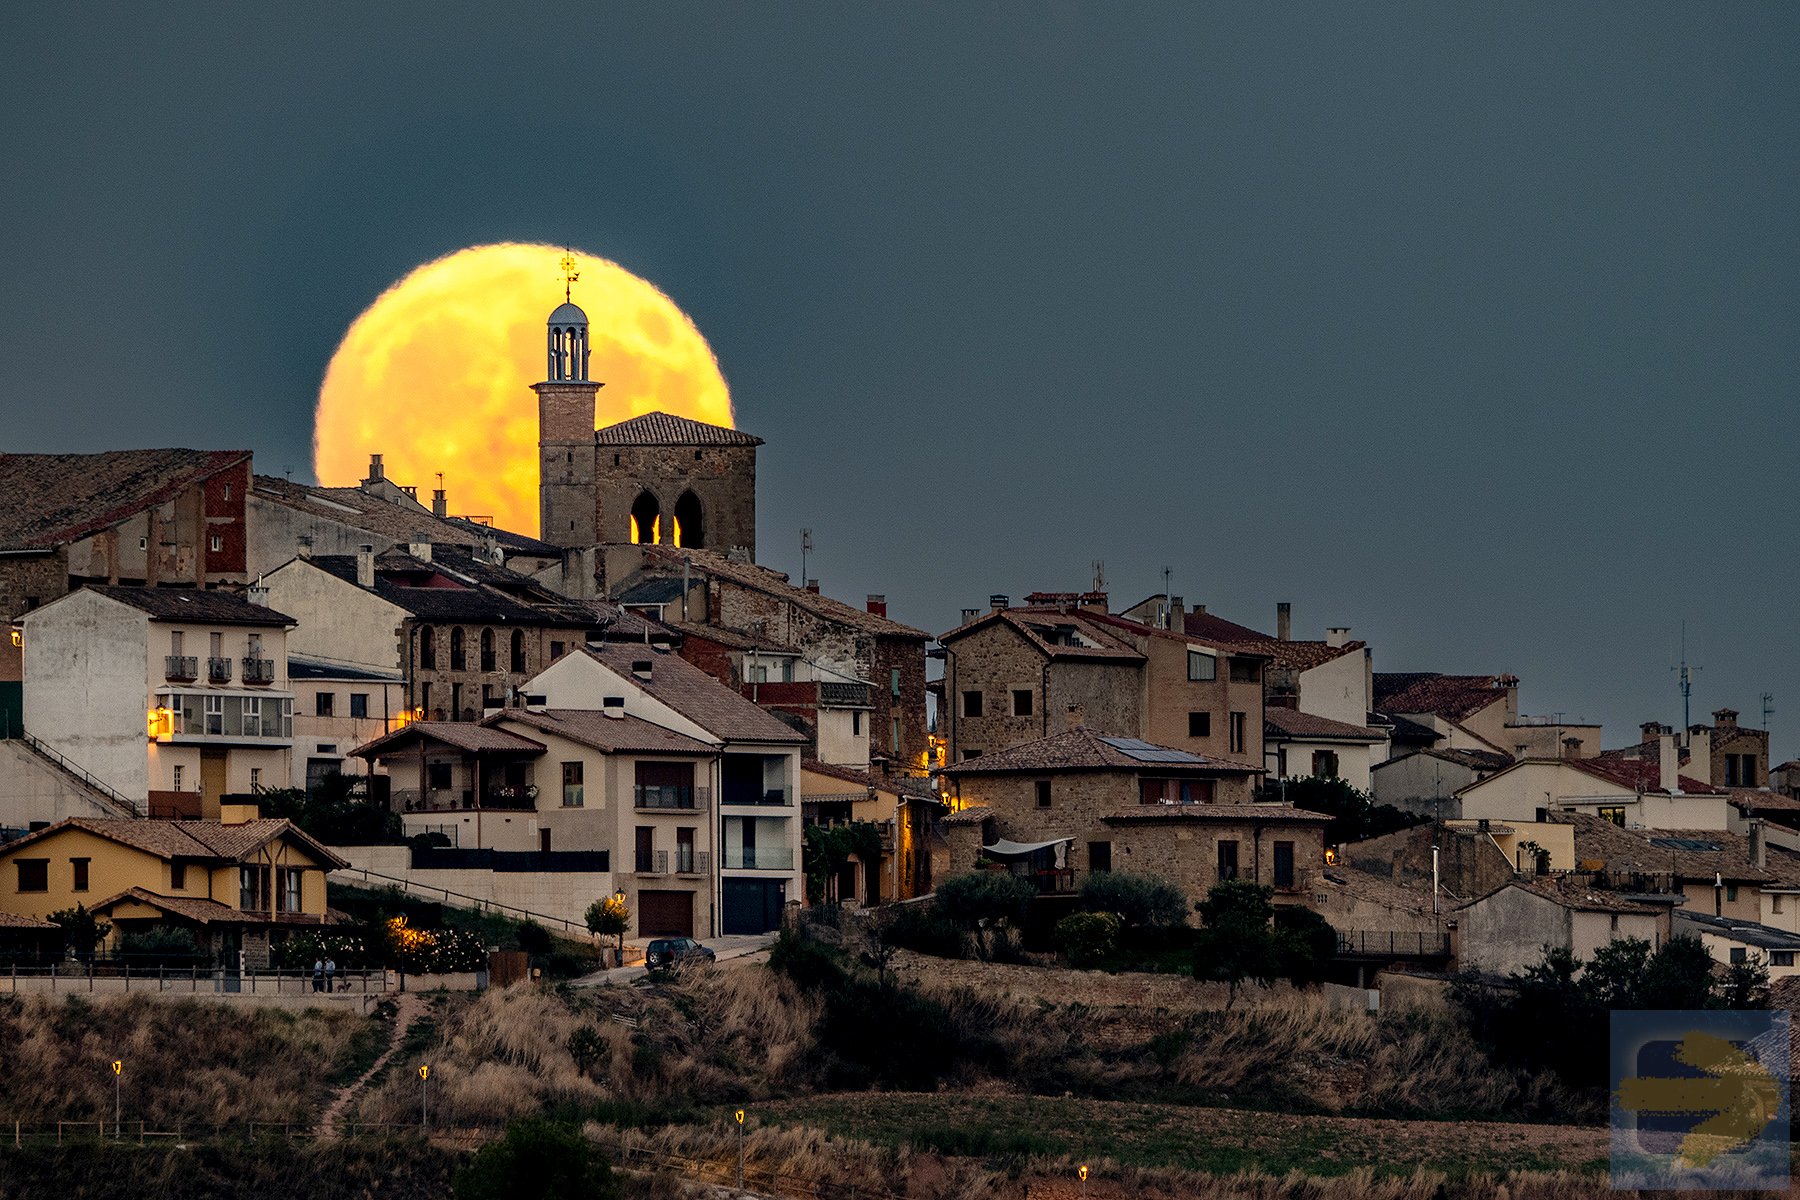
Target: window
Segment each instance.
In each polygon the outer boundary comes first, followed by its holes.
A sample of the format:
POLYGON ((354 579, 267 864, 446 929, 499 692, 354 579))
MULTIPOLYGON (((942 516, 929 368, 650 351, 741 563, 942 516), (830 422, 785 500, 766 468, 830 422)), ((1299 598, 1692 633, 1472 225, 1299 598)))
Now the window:
POLYGON ((1733 884, 1727 884, 1725 890, 1725 899, 1729 902, 1735 902, 1738 898, 1739 885, 1733 884))
POLYGON ((481 631, 479 652, 481 672, 492 672, 496 670, 496 654, 494 634, 492 628, 485 628, 481 631))
POLYGON ((209 634, 209 656, 216 658, 223 657, 222 638, 222 634, 218 632, 213 632, 209 634))
POLYGON ((216 694, 208 694, 203 697, 204 709, 204 733, 211 735, 223 734, 224 704, 224 697, 216 694))
POLYGON ((461 719, 462 705, 462 691, 463 685, 459 682, 451 684, 451 698, 449 718, 453 721, 461 719))
POLYGON ((419 695, 419 708, 422 714, 427 717, 431 717, 431 686, 429 682, 424 682, 420 684, 419 695))
POLYGON ((890 671, 890 695, 895 698, 901 697, 901 669, 895 668, 890 671))
POLYGON ((172 860, 170 866, 170 882, 172 890, 185 890, 186 884, 186 875, 187 863, 180 860, 172 860))
POLYGON ((224 546, 224 541, 222 535, 214 534, 210 540, 210 549, 214 552, 219 552, 223 550, 224 546))
POLYGON ((1191 650, 1188 653, 1188 680, 1193 681, 1211 681, 1217 679, 1216 659, 1212 654, 1191 650))
POLYGON ((368 714, 368 693, 351 693, 349 699, 349 716, 354 719, 366 718, 368 714))
POLYGON ((1327 751, 1314 751, 1312 755, 1312 775, 1321 778, 1337 778, 1339 774, 1339 763, 1338 756, 1335 752, 1327 751))
POLYGON ((319 691, 315 697, 315 715, 321 717, 333 717, 334 711, 335 693, 328 691, 319 691))
MULTIPOLYGON (((179 630, 172 630, 170 634, 170 656, 181 657, 184 653, 184 632, 179 630)), ((1727 756, 1733 758, 1736 756, 1727 756)))
POLYGON ((1274 886, 1278 889, 1293 889, 1295 884, 1294 843, 1290 841, 1276 841, 1273 845, 1273 864, 1274 886))
POLYGON ((566 807, 582 807, 584 802, 583 790, 584 772, 584 764, 579 761, 561 763, 562 785, 562 804, 566 807))
POLYGON ((435 669, 435 639, 434 630, 428 626, 420 628, 419 637, 419 662, 421 667, 427 669, 435 669))
POLYGON ((901 740, 901 719, 896 716, 891 719, 890 740, 890 751, 897 754, 900 750, 901 740))
POLYGON ((962 693, 963 708, 962 715, 968 718, 980 718, 983 714, 983 694, 978 690, 969 690, 962 693))
POLYGON ((961 752, 963 761, 968 761, 980 758, 983 752, 981 749, 965 749, 961 752))
POLYGON ((178 764, 173 766, 172 771, 172 790, 178 792, 183 791, 183 785, 184 767, 178 764))
POLYGON ((1609 821, 1623 828, 1625 821, 1623 806, 1602 806, 1597 809, 1597 814, 1601 819, 1609 821))
POLYGON ((232 497, 232 489, 231 484, 228 482, 223 485, 223 499, 229 501, 232 497))
POLYGON ((1051 792, 1051 780, 1037 780, 1034 785, 1036 804, 1038 808, 1050 808, 1052 803, 1051 792))
POLYGON ((1230 662, 1229 677, 1232 682, 1254 683, 1258 680, 1257 665, 1254 660, 1233 658, 1230 662))
POLYGON ((147 537, 139 537, 139 550, 147 550, 147 537))
POLYGON ((1731 947, 1729 954, 1731 964, 1742 964, 1746 962, 1748 957, 1747 949, 1743 947, 1731 947))
POLYGON ((1209 712, 1189 712, 1188 717, 1188 736, 1195 738, 1205 738, 1211 736, 1209 712))
POLYGON ((1011 692, 1012 708, 1012 715, 1020 717, 1027 717, 1033 714, 1033 692, 1028 689, 1016 689, 1011 692))
POLYGON ((433 790, 448 790, 452 785, 452 763, 439 761, 427 763, 428 789, 433 790))
POLYGON ((1217 875, 1219 883, 1228 882, 1238 878, 1238 842, 1234 840, 1221 840, 1217 846, 1217 875))
POLYGON ((269 911, 269 871, 267 867, 240 866, 240 898, 239 909, 245 911, 269 911))
POLYGON ((250 787, 253 792, 261 790, 262 784, 262 768, 253 766, 250 770, 250 787))
POLYGON ((73 890, 77 892, 85 892, 89 890, 89 870, 91 859, 84 857, 71 859, 73 882, 73 890))
POLYGON ((1246 714, 1242 712, 1230 712, 1229 717, 1229 752, 1239 753, 1246 752, 1246 714))
POLYGON ((16 859, 17 875, 17 891, 22 892, 46 892, 48 888, 48 859, 16 859))
POLYGON ((1771 966, 1782 967, 1794 967, 1794 951, 1772 950, 1769 955, 1771 966))
POLYGON ((514 630, 511 635, 511 646, 510 669, 514 672, 523 672, 526 668, 525 641, 523 630, 514 630))
POLYGON ((862 712, 859 710, 852 710, 852 731, 853 735, 859 736, 863 734, 862 721, 862 712))
POLYGON ((1103 873, 1112 871, 1112 844, 1108 841, 1088 843, 1088 868, 1091 873, 1103 873))
POLYGON ((277 897, 278 912, 297 913, 302 912, 303 874, 300 869, 283 869, 280 873, 280 887, 277 897))
POLYGON ((453 626, 450 633, 450 670, 465 670, 466 664, 464 630, 459 626, 453 626))
POLYGON ((564 651, 564 642, 553 640, 550 645, 550 656, 552 660, 560 659, 563 655, 564 651))
POLYGON ((692 827, 678 827, 676 831, 676 872, 690 874, 696 871, 695 853, 696 829, 692 827))

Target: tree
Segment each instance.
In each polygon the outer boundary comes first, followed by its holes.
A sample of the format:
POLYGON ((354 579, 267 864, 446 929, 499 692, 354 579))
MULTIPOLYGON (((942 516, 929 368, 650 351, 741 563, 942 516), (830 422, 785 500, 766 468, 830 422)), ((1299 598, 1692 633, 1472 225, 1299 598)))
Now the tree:
POLYGON ((1115 914, 1126 930, 1142 928, 1163 928, 1183 924, 1187 910, 1187 899, 1178 887, 1159 877, 1123 872, 1089 873, 1083 884, 1080 895, 1083 907, 1091 911, 1115 914))
POLYGON ((1079 912, 1063 918, 1056 923, 1053 933, 1055 941, 1073 967, 1083 968, 1100 965, 1115 953, 1121 926, 1121 919, 1113 912, 1079 912))
POLYGON ((1267 985, 1282 974, 1283 948, 1271 925, 1273 917, 1272 888, 1241 880, 1216 884, 1196 907, 1204 923, 1194 942, 1194 973, 1196 978, 1228 983, 1228 1009, 1234 1003, 1239 986, 1247 980, 1267 985))
POLYGON ((1322 916, 1310 909, 1298 907, 1286 907, 1277 910, 1274 919, 1275 930, 1281 962, 1281 974, 1296 983, 1309 984, 1322 981, 1327 964, 1337 954, 1338 932, 1322 916))
POLYGON ((295 788, 263 790, 257 796, 264 817, 288 819, 309 835, 328 845, 396 844, 402 841, 402 820, 396 812, 366 799, 366 779, 332 772, 320 780, 310 792, 295 788))
POLYGON ((587 926, 596 936, 617 935, 622 957, 624 936, 630 927, 631 914, 622 893, 595 900, 584 913, 587 926))
POLYGON ((1257 799, 1265 801, 1284 801, 1302 809, 1330 816, 1332 820, 1324 831, 1327 845, 1341 845, 1378 836, 1425 822, 1426 818, 1386 805, 1376 805, 1372 796, 1335 777, 1310 776, 1269 783, 1257 791, 1257 799))
POLYGON ((1770 1001, 1770 975, 1759 956, 1730 964, 1718 986, 1719 1007, 1732 1010, 1768 1008, 1770 1001))
POLYGON ((62 928, 65 943, 73 950, 77 958, 83 961, 90 959, 95 949, 111 933, 112 925, 78 903, 74 908, 51 913, 48 919, 62 928))
POLYGON ((616 1200, 620 1192, 608 1159, 575 1127, 536 1117, 514 1120, 502 1138, 483 1147, 453 1179, 455 1200, 616 1200))
POLYGON ((980 871, 945 879, 935 890, 937 909, 958 928, 975 932, 978 950, 983 960, 991 957, 991 936, 1023 921, 1036 892, 1031 882, 1006 872, 980 871))

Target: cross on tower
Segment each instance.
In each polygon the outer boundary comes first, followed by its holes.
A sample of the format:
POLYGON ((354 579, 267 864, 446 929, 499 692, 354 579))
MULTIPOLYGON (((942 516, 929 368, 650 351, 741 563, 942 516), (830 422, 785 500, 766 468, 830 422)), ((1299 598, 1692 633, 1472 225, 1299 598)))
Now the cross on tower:
POLYGON ((560 261, 565 280, 565 301, 572 301, 572 283, 579 280, 579 273, 576 269, 577 261, 573 256, 572 249, 566 248, 565 255, 560 261))

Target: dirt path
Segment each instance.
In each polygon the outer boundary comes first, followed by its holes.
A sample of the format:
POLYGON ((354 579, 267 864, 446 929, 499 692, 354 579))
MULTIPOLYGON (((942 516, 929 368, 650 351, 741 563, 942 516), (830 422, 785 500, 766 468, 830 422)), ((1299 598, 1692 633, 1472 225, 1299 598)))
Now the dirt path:
POLYGON ((367 1083, 385 1067, 403 1044, 407 1031, 412 1023, 423 1012, 423 1003, 415 993, 401 993, 396 997, 397 1005, 388 1046, 363 1075, 341 1089, 321 1117, 318 1125, 319 1137, 332 1140, 340 1135, 339 1125, 343 1117, 367 1083))

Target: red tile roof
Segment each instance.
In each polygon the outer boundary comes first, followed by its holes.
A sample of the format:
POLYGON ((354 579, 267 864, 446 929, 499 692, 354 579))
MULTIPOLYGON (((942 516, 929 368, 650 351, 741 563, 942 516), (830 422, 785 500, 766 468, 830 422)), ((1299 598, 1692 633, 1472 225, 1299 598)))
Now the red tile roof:
POLYGON ((441 721, 414 721, 399 729, 381 736, 352 751, 352 756, 366 758, 391 754, 401 747, 423 739, 435 741, 469 753, 501 753, 542 754, 546 748, 542 742, 483 724, 441 721))
POLYGON ((710 424, 662 412, 651 412, 599 429, 596 433, 596 443, 600 445, 639 446, 679 445, 684 446, 752 446, 764 444, 762 439, 728 427, 710 424))
MULTIPOLYGON (((1569 766, 1592 776, 1623 787, 1643 792, 1663 792, 1660 774, 1660 764, 1657 760, 1617 757, 1610 755, 1601 755, 1596 757, 1561 760, 1569 766)), ((1684 775, 1677 775, 1677 788, 1683 792, 1706 795, 1718 794, 1719 790, 1710 784, 1684 775)))
POLYGON ((981 629, 998 624, 1012 629, 1034 649, 1048 658, 1067 659, 1107 659, 1132 663, 1144 662, 1144 657, 1122 633, 1109 628, 1091 614, 1053 609, 1008 609, 988 613, 941 636, 940 641, 949 644, 981 629))
POLYGON ((111 527, 172 498, 216 474, 251 460, 250 450, 145 449, 86 454, 0 454, 0 494, 8 498, 0 510, 0 549, 51 549, 111 527))
POLYGON ((1365 727, 1350 724, 1293 709, 1271 707, 1264 710, 1266 736, 1273 739, 1299 739, 1349 741, 1375 743, 1386 740, 1385 735, 1365 727))
POLYGON ((630 685, 672 708, 714 736, 727 741, 802 744, 807 737, 675 653, 627 643, 583 647, 581 652, 597 660, 630 685), (637 663, 650 663, 649 678, 640 677, 634 669, 637 663))
POLYGON ((600 711, 573 709, 506 709, 484 721, 484 725, 511 723, 520 724, 545 733, 554 734, 606 753, 631 753, 697 755, 713 755, 717 748, 631 715, 611 717, 600 711))
POLYGON ((19 848, 44 840, 70 829, 78 829, 166 859, 219 859, 236 862, 277 837, 292 837, 327 865, 342 867, 345 861, 286 819, 262 818, 239 823, 225 823, 218 820, 166 820, 142 818, 107 819, 79 817, 69 818, 0 846, 0 855, 8 855, 19 848))
POLYGON ((1239 777, 1262 773, 1261 769, 1243 763, 1154 746, 1148 753, 1187 755, 1187 761, 1167 761, 1137 757, 1106 740, 1110 736, 1080 727, 971 759, 944 768, 943 773, 954 777, 1022 771, 1033 772, 1063 770, 1121 770, 1156 775, 1183 775, 1213 777, 1239 777))
POLYGON ((1450 720, 1461 721, 1505 699, 1512 676, 1450 675, 1429 672, 1399 673, 1376 672, 1373 677, 1375 709, 1384 713, 1436 715, 1450 720))

